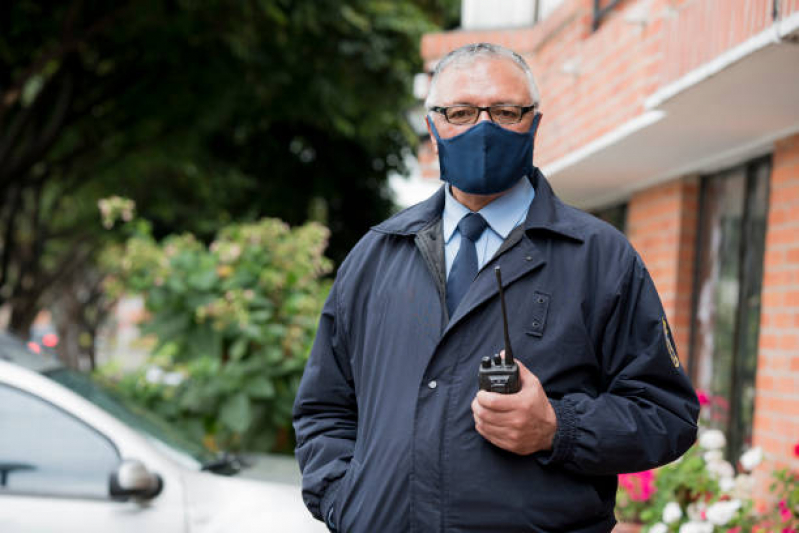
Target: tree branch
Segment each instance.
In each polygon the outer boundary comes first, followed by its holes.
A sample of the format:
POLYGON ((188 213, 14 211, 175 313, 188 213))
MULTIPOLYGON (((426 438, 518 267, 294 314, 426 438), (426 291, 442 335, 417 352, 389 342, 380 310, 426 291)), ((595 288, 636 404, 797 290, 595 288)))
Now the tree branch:
POLYGON ((71 74, 67 74, 57 97, 55 108, 48 122, 43 131, 38 137, 38 142, 26 152, 17 155, 6 170, 0 174, 0 191, 27 171, 29 167, 42 159, 43 155, 56 141, 66 122, 70 105, 74 95, 74 79, 71 74))
POLYGON ((73 37, 72 26, 80 8, 81 0, 77 0, 71 7, 65 23, 63 34, 65 38, 55 47, 42 55, 7 89, 0 96, 0 129, 3 123, 5 114, 10 107, 16 104, 26 83, 34 76, 40 73, 50 61, 62 59, 80 46, 85 44, 92 38, 106 29, 119 17, 132 7, 135 2, 131 2, 120 7, 94 23, 87 28, 82 37, 78 38, 73 37))
POLYGON ((16 218, 20 206, 19 202, 21 191, 21 187, 16 187, 13 192, 9 204, 9 212, 6 220, 0 269, 0 307, 5 303, 4 289, 9 279, 9 272, 13 251, 15 247, 15 240, 16 218))

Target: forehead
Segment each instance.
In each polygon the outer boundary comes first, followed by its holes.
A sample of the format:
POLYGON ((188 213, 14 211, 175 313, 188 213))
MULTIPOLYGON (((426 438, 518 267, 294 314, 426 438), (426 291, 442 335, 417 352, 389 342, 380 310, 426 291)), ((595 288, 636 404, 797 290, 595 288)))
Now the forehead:
POLYGON ((436 88, 437 98, 442 106, 458 103, 466 103, 483 106, 499 103, 510 103, 524 105, 532 103, 527 77, 520 67, 510 59, 501 57, 478 57, 469 61, 451 65, 439 74, 436 88))

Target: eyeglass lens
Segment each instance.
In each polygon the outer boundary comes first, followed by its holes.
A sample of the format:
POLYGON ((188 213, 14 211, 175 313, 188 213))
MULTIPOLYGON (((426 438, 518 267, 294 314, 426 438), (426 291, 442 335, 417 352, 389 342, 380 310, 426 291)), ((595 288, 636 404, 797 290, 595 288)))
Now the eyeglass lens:
MULTIPOLYGON (((481 110, 475 106, 452 106, 446 109, 446 119, 453 124, 470 124, 476 121, 481 110)), ((488 108, 492 121, 502 124, 507 124, 518 123, 521 119, 523 111, 521 106, 492 106, 488 108)))

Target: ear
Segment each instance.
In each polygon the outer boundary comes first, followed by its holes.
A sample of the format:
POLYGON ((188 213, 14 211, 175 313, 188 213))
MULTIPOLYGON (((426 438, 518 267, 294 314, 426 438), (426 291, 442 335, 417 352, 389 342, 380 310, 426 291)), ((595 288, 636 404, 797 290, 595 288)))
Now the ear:
POLYGON ((533 136, 533 144, 535 144, 535 141, 537 137, 538 132, 540 128, 540 122, 542 118, 542 113, 538 112, 537 112, 534 117, 534 124, 535 130, 533 136))
POLYGON ((435 154, 438 155, 438 150, 437 141, 432 131, 430 121, 432 120, 430 116, 426 114, 425 118, 425 122, 428 132, 432 145, 435 154))

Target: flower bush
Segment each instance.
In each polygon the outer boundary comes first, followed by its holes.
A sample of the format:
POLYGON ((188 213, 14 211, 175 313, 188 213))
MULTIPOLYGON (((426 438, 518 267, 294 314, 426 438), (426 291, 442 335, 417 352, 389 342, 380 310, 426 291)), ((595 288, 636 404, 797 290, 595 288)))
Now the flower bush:
MULTIPOLYGON (((293 400, 314 338, 318 317, 331 283, 323 278, 332 266, 323 255, 329 230, 313 222, 293 229, 275 218, 248 224, 233 224, 223 228, 209 246, 190 235, 171 236, 157 243, 145 221, 135 220, 128 223, 130 236, 122 247, 108 249, 103 260, 108 272, 107 289, 112 292, 143 294, 147 315, 142 331, 156 341, 148 365, 136 372, 122 375, 114 366, 102 369, 100 373, 116 381, 121 392, 180 426, 214 449, 262 451, 288 451, 292 449, 291 414, 293 400)), ((112 227, 118 217, 127 222, 130 206, 120 199, 111 199, 104 206, 104 224, 112 227)))
MULTIPOLYGON (((644 531, 651 533, 735 533, 756 532, 799 533, 799 474, 786 469, 775 470, 771 493, 778 503, 772 508, 755 509, 753 498, 754 481, 751 472, 762 464, 764 457, 761 449, 753 448, 743 453, 738 462, 738 473, 734 466, 724 459, 725 435, 716 429, 703 429, 696 444, 680 459, 655 471, 620 475, 617 496, 617 513, 620 520, 644 523, 644 531)), ((799 443, 793 452, 799 457, 799 443)))

